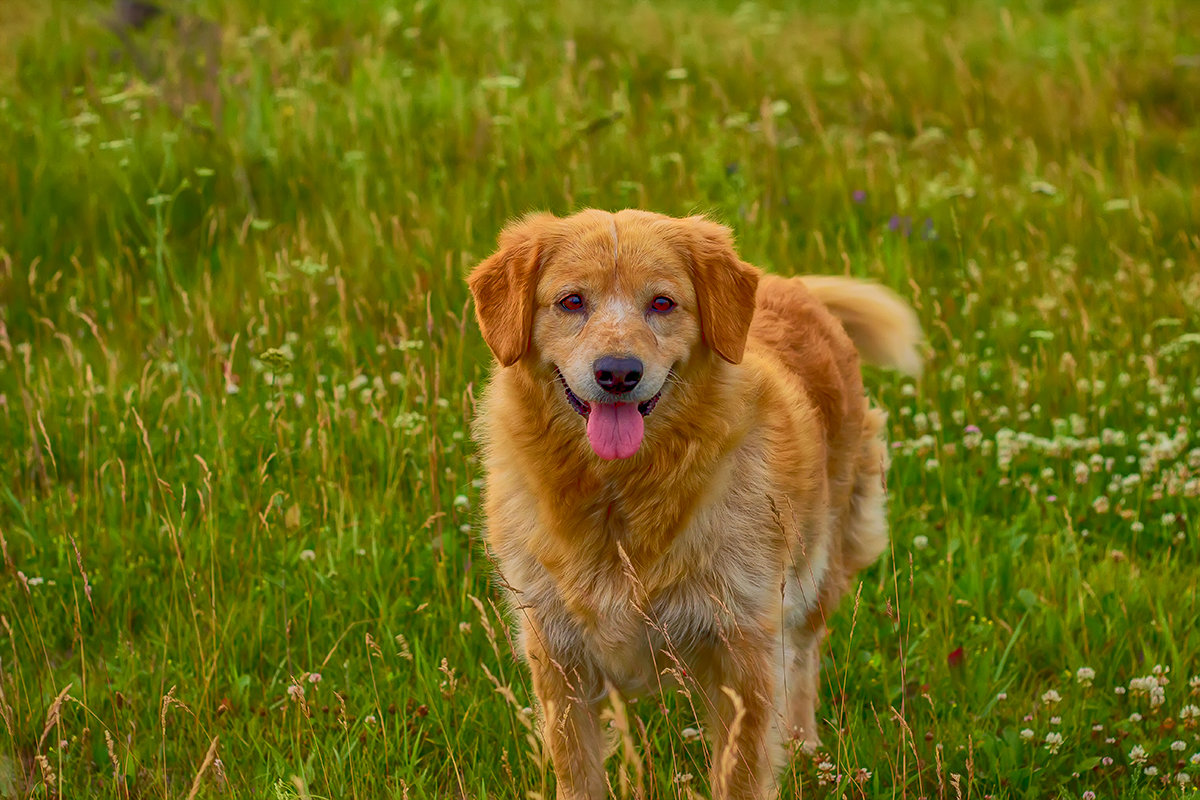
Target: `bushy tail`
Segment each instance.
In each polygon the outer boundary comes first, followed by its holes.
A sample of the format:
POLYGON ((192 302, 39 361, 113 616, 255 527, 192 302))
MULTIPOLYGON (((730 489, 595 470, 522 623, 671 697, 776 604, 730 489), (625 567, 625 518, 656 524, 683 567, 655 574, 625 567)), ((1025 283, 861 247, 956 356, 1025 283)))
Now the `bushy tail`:
POLYGON ((805 276, 800 279, 806 288, 824 304, 833 315, 839 319, 864 360, 879 366, 897 369, 907 374, 916 375, 921 372, 922 362, 917 346, 923 335, 915 312, 905 301, 889 289, 877 284, 836 276, 805 276))

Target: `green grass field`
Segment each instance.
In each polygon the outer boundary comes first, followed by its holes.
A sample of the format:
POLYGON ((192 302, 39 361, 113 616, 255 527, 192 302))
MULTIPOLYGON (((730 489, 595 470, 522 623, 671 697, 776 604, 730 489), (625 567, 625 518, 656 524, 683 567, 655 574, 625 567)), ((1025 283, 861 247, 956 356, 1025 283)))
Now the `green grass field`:
MULTIPOLYGON (((530 210, 642 207, 677 215, 706 211, 735 228, 744 258, 778 273, 845 272, 882 281, 912 300, 928 333, 929 368, 918 382, 869 371, 869 389, 891 413, 893 547, 839 610, 823 659, 823 753, 792 759, 784 796, 955 798, 1152 797, 1188 793, 1200 777, 1200 6, 1188 0, 1054 0, 816 3, 562 3, 535 11, 519 2, 197 2, 136 31, 97 3, 0 1, 0 776, 1 798, 552 798, 554 781, 531 732, 531 698, 479 540, 478 469, 468 425, 491 359, 475 327, 463 275, 490 251, 504 221, 530 210)), ((660 798, 706 795, 705 747, 684 702, 634 702, 625 735, 637 748, 610 761, 615 796, 660 798)))

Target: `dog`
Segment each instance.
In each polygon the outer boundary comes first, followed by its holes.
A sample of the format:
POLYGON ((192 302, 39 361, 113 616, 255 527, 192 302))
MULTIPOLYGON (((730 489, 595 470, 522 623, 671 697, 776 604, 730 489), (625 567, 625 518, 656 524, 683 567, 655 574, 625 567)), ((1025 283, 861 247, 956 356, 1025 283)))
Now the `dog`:
POLYGON ((540 709, 541 733, 553 765, 559 800, 608 797, 599 711, 606 698, 660 690, 671 680, 686 682, 707 716, 712 795, 721 799, 770 796, 793 739, 810 750, 819 745, 816 716, 820 647, 826 624, 856 571, 870 564, 886 549, 884 413, 866 401, 859 358, 914 374, 920 368, 918 320, 906 303, 881 286, 839 277, 784 278, 763 273, 737 256, 730 229, 704 217, 672 218, 641 210, 586 210, 565 218, 534 213, 502 231, 497 250, 468 276, 480 330, 497 363, 472 427, 487 474, 484 495, 486 545, 512 607, 540 709))

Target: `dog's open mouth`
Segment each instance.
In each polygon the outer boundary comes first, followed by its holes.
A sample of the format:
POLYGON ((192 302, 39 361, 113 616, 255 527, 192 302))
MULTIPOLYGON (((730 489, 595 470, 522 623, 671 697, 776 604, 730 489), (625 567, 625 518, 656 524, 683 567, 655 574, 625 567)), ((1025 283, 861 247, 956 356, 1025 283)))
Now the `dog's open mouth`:
POLYGON ((571 389, 561 372, 556 370, 558 378, 564 389, 567 401, 575 411, 585 418, 588 440, 594 452, 602 459, 609 460, 628 458, 638 451, 644 436, 644 418, 653 411, 661 396, 661 390, 648 400, 638 403, 589 403, 580 399, 571 389))

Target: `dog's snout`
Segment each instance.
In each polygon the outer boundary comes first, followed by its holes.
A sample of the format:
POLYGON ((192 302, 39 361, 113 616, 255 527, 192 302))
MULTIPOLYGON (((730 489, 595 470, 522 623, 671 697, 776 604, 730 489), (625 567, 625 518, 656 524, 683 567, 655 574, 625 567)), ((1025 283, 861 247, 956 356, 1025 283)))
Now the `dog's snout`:
POLYGON ((594 375, 597 384, 608 393, 615 394, 623 394, 632 390, 639 382, 643 374, 643 364, 639 359, 627 357, 605 356, 596 360, 593 365, 594 375))

